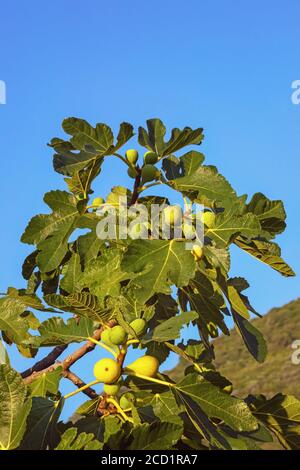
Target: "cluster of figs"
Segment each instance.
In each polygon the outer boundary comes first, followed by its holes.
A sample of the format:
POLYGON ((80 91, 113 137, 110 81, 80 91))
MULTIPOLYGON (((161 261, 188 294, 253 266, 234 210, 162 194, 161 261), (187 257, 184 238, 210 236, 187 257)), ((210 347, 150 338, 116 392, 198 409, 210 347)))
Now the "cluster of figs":
MULTIPOLYGON (((129 375, 133 375, 149 377, 155 377, 158 371, 159 365, 159 361, 153 356, 145 355, 140 357, 130 364, 123 368, 117 360, 110 358, 104 358, 95 363, 94 368, 94 375, 96 379, 104 384, 103 390, 107 395, 114 396, 118 395, 123 382, 122 374, 129 375)), ((119 346, 124 346, 131 338, 120 324, 112 327, 106 327, 101 335, 101 342, 112 348, 119 350, 119 346)), ((141 318, 137 318, 130 323, 131 328, 137 337, 141 336, 145 332, 146 326, 145 320, 141 318)), ((134 399, 133 393, 128 392, 121 394, 120 401, 120 405, 123 409, 130 408, 134 399)))

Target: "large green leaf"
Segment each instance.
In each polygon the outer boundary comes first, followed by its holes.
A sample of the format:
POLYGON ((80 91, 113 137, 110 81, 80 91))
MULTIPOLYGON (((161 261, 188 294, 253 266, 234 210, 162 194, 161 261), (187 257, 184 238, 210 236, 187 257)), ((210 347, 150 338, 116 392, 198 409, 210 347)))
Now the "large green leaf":
POLYGON ((127 280, 135 276, 131 273, 129 274, 121 269, 121 261, 122 259, 120 251, 116 249, 111 249, 106 251, 97 259, 89 263, 84 272, 80 280, 80 284, 82 288, 87 287, 89 288, 90 292, 100 298, 103 298, 108 295, 117 296, 120 292, 122 281, 127 280))
POLYGON ((113 145, 113 134, 110 128, 106 124, 98 123, 94 129, 87 121, 73 117, 64 120, 62 126, 65 132, 72 136, 70 141, 74 147, 80 150, 92 149, 97 155, 103 155, 110 150, 113 145))
POLYGON ((251 413, 245 402, 229 395, 223 392, 217 387, 213 385, 198 374, 190 374, 172 388, 176 396, 183 397, 183 401, 185 396, 191 398, 194 402, 198 404, 208 417, 213 418, 217 418, 221 420, 233 429, 240 431, 252 431, 258 428, 257 421, 251 413))
POLYGON ((143 127, 139 127, 139 144, 155 152, 160 157, 169 155, 177 151, 186 146, 191 144, 198 145, 203 141, 203 129, 199 128, 194 130, 186 126, 183 130, 176 128, 172 129, 171 137, 167 143, 164 139, 166 132, 166 128, 160 119, 149 119, 147 122, 147 131, 143 127))
POLYGON ((274 398, 268 399, 262 395, 257 397, 253 396, 249 396, 247 400, 255 416, 267 426, 277 437, 283 446, 288 449, 300 449, 300 402, 296 397, 287 395, 278 394, 273 397, 274 398))
POLYGON ((58 366, 55 370, 46 372, 39 376, 28 385, 28 387, 31 396, 41 397, 45 397, 51 395, 56 395, 58 391, 59 383, 61 378, 61 374, 62 368, 58 366))
POLYGON ((8 335, 11 340, 18 344, 18 343, 22 342, 23 339, 28 337, 28 332, 29 325, 26 319, 22 318, 20 314, 24 312, 24 307, 22 304, 18 304, 11 299, 7 298, 2 298, 0 301, 0 330, 4 331, 8 335))
POLYGON ((194 279, 191 280, 189 286, 181 288, 180 302, 183 309, 185 309, 184 302, 189 302, 191 310, 196 311, 198 314, 199 323, 207 330, 207 326, 211 321, 220 328, 225 334, 229 333, 228 329, 224 321, 223 314, 221 310, 224 304, 223 296, 217 291, 216 291, 214 286, 208 277, 203 273, 198 271, 194 279))
POLYGON ((256 215, 248 213, 244 215, 239 215, 237 212, 236 205, 233 205, 231 209, 224 212, 216 216, 214 225, 205 231, 205 235, 213 239, 218 246, 225 247, 230 243, 239 235, 242 235, 248 237, 254 237, 259 235, 261 228, 259 221, 256 215))
POLYGON ((46 239, 50 235, 60 230, 65 231, 73 225, 76 218, 79 214, 77 209, 75 197, 64 191, 57 190, 55 191, 51 191, 45 194, 44 200, 49 207, 53 210, 53 214, 42 215, 38 215, 32 218, 25 230, 21 238, 22 242, 30 244, 37 244, 46 239))
POLYGON ((132 440, 130 444, 127 448, 129 450, 164 450, 172 448, 180 438, 182 434, 183 429, 181 425, 165 422, 156 421, 149 425, 148 423, 144 423, 140 426, 135 428, 132 432, 130 437, 132 440))
POLYGON ((93 159, 82 169, 76 172, 70 177, 64 179, 67 184, 69 189, 73 194, 81 199, 87 199, 88 195, 92 192, 91 187, 93 181, 99 174, 101 170, 101 166, 103 162, 103 159, 93 159))
POLYGON ((86 318, 80 318, 80 321, 71 317, 65 324, 63 319, 58 317, 53 317, 45 321, 40 325, 39 330, 40 336, 34 337, 35 343, 40 346, 53 346, 63 344, 67 344, 75 342, 81 342, 92 336, 95 329, 92 319, 86 318))
POLYGON ((181 328, 185 325, 194 320, 198 317, 198 313, 191 311, 189 312, 184 312, 174 317, 170 318, 156 326, 153 331, 150 332, 143 340, 143 342, 154 341, 159 343, 179 338, 181 328))
POLYGON ((109 309, 104 309, 102 305, 96 296, 87 292, 82 292, 76 293, 65 296, 57 294, 49 294, 44 297, 46 302, 56 308, 58 308, 64 311, 73 313, 81 317, 89 318, 94 321, 101 323, 107 320, 107 319, 111 314, 109 309))
POLYGON ((169 183, 172 188, 183 193, 196 202, 204 204, 208 206, 213 206, 214 203, 218 203, 222 207, 229 207, 238 200, 237 195, 225 178, 219 173, 215 167, 201 165, 201 160, 197 155, 196 160, 196 164, 191 161, 195 156, 191 153, 180 158, 180 164, 183 168, 180 174, 173 179, 169 180, 169 183))
POLYGON ((71 293, 77 290, 78 288, 79 279, 81 275, 81 271, 80 258, 79 254, 75 253, 73 253, 67 265, 66 271, 65 274, 60 283, 60 288, 69 293, 71 293))
MULTIPOLYGON (((50 145, 56 152, 53 158, 54 169, 58 172, 67 176, 72 176, 72 184, 82 179, 82 170, 88 167, 95 169, 101 165, 104 156, 113 154, 133 136, 133 128, 130 123, 121 123, 115 146, 112 130, 106 124, 98 123, 94 128, 85 120, 72 117, 64 120, 62 125, 65 132, 72 136, 69 142, 58 138, 52 139, 50 145)), ((85 184, 87 181, 86 177, 91 179, 87 172, 85 172, 85 184)), ((90 185, 91 181, 89 181, 88 186, 90 185)))
POLYGON ((173 283, 178 287, 188 284, 189 280, 194 277, 195 269, 195 261, 189 250, 186 250, 185 243, 172 240, 135 240, 129 246, 128 250, 125 254, 121 266, 125 272, 130 272, 139 273, 139 276, 133 281, 135 288, 134 295, 140 302, 144 302, 156 293, 170 293, 170 287, 173 283))
POLYGON ((254 327, 252 323, 238 313, 232 308, 232 315, 236 325, 242 337, 247 348, 253 357, 259 362, 264 362, 267 354, 267 345, 265 340, 261 332, 254 327))
POLYGON ((27 429, 20 447, 21 450, 40 450, 53 449, 58 444, 60 437, 57 427, 57 423, 65 400, 60 400, 58 403, 42 397, 32 397, 32 407, 27 420, 27 429))
POLYGON ((102 324, 107 318, 108 314, 106 310, 104 310, 98 299, 95 295, 90 294, 85 292, 71 294, 67 298, 67 302, 70 308, 70 310, 80 316, 89 318, 102 324))
POLYGON ((77 241, 78 251, 82 265, 85 266, 91 261, 96 258, 99 252, 101 245, 103 245, 104 241, 97 237, 96 229, 92 230, 92 231, 78 237, 77 241))
POLYGON ((267 198, 264 194, 260 193, 255 193, 250 202, 247 206, 247 210, 253 213, 257 216, 259 220, 263 231, 262 235, 268 238, 272 238, 278 234, 283 232, 286 226, 285 222, 286 216, 284 206, 282 201, 278 200, 271 200, 267 198))
POLYGON ((184 176, 186 177, 192 175, 202 164, 205 158, 203 154, 199 152, 192 150, 178 158, 173 155, 169 157, 164 159, 162 163, 162 167, 165 173, 168 180, 173 180, 184 176))
MULTIPOLYGON (((53 138, 50 143, 49 146, 53 148, 56 153, 53 156, 53 166, 55 171, 66 176, 74 176, 76 179, 76 173, 79 173, 83 169, 92 164, 96 161, 97 155, 92 148, 85 150, 78 151, 71 142, 65 141, 59 138, 53 138)), ((102 161, 102 154, 97 158, 102 161)))
MULTIPOLYGON (((177 399, 178 403, 183 407, 187 417, 190 421, 194 428, 197 433, 196 435, 197 441, 195 442, 200 442, 203 438, 207 440, 210 444, 214 448, 225 450, 229 450, 231 447, 227 439, 218 431, 217 427, 208 417, 203 411, 202 409, 192 398, 185 394, 177 394, 177 399)), ((189 432, 186 428, 188 427, 185 425, 185 431, 187 435, 189 432)))
POLYGON ((258 239, 247 240, 245 237, 240 236, 235 239, 234 243, 246 252, 260 261, 268 265, 273 269, 277 271, 281 274, 286 277, 295 276, 295 274, 291 267, 281 258, 281 251, 279 247, 274 243, 258 239))
POLYGON ((70 428, 65 431, 61 437, 61 440, 55 450, 97 450, 101 449, 103 445, 100 441, 96 440, 93 433, 81 433, 77 434, 77 428, 70 428))
POLYGON ((26 427, 26 420, 31 408, 31 400, 27 396, 27 391, 22 378, 20 374, 5 364, 1 364, 0 367, 0 450, 8 450, 17 448, 22 440, 26 427))

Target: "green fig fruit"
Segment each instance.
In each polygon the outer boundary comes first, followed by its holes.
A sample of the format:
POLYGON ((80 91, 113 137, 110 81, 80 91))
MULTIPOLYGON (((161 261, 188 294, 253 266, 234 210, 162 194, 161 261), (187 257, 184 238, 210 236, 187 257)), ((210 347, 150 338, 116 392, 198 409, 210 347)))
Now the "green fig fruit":
POLYGON ((117 395, 120 389, 121 385, 120 383, 109 384, 105 383, 103 389, 104 392, 108 395, 113 396, 117 395))
POLYGON ((141 318, 137 318, 130 323, 130 327, 134 330, 137 336, 139 336, 143 334, 145 330, 146 326, 146 324, 145 320, 141 318))
POLYGON ((106 384, 111 384, 117 381, 121 374, 121 368, 119 364, 114 360, 110 358, 104 358, 100 360, 94 365, 94 375, 99 382, 108 383, 106 384))
POLYGON ((147 164, 143 166, 141 174, 143 183, 149 182, 155 179, 158 175, 158 171, 156 167, 150 164, 147 164))
POLYGON ((113 192, 110 192, 106 199, 106 202, 112 206, 117 207, 119 206, 120 202, 120 196, 117 194, 113 192))
POLYGON ((110 335, 111 328, 108 328, 104 330, 101 334, 101 341, 106 344, 108 345, 112 345, 113 343, 111 342, 110 335))
POLYGON ((185 237, 190 240, 195 238, 196 234, 195 229, 192 224, 184 223, 182 226, 182 230, 184 234, 185 237))
POLYGON ((128 232, 130 238, 135 239, 140 239, 138 238, 144 239, 148 238, 148 228, 149 226, 147 222, 141 223, 133 223, 133 221, 130 225, 128 232))
POLYGON ((98 197, 94 198, 91 205, 96 208, 101 206, 104 202, 104 199, 101 197, 98 197))
POLYGON ((144 155, 144 163, 147 164, 153 164, 157 163, 158 159, 158 157, 156 153, 152 151, 147 151, 144 155))
POLYGON ((130 149, 126 151, 125 155, 128 162, 134 165, 135 165, 138 159, 138 151, 134 149, 130 149))
POLYGON ((197 213, 197 218, 199 218, 206 227, 209 228, 213 227, 215 224, 216 215, 212 212, 210 211, 206 211, 198 214, 197 213))
POLYGON ((133 179, 135 179, 137 174, 135 170, 131 167, 129 167, 127 171, 128 176, 133 179))
POLYGON ((123 410, 127 409, 131 409, 133 404, 135 403, 135 398, 133 394, 129 392, 127 392, 123 394, 122 395, 120 398, 120 405, 123 410))
POLYGON ((174 206, 168 206, 164 208, 163 213, 163 222, 169 225, 178 225, 182 223, 182 210, 180 206, 176 205, 174 206))
POLYGON ((111 343, 115 345, 119 345, 123 344, 126 340, 127 338, 127 334, 123 327, 119 325, 118 325, 111 328, 110 333, 110 339, 111 343))
POLYGON ((149 355, 145 355, 137 359, 125 368, 125 373, 131 374, 130 373, 143 375, 149 377, 155 377, 158 371, 159 367, 159 361, 154 357, 149 355))
POLYGON ((194 246, 193 244, 192 253, 193 255, 196 260, 197 261, 198 261, 202 258, 203 254, 203 250, 201 246, 197 244, 195 244, 194 246))

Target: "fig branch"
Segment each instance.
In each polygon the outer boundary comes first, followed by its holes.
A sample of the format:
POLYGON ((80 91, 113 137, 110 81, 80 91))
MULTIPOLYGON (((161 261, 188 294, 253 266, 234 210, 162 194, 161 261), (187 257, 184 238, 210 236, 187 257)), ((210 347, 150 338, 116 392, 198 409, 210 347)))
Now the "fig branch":
MULTIPOLYGON (((60 363, 55 363, 56 359, 60 356, 67 347, 67 345, 63 345, 55 347, 47 356, 25 371, 21 374, 26 383, 30 383, 34 380, 39 376, 45 372, 51 370, 51 366, 55 365, 57 367, 62 366, 64 371, 69 370, 70 367, 81 358, 94 349, 96 345, 92 340, 98 341, 101 337, 104 328, 102 325, 99 329, 95 330, 93 337, 72 353, 66 359, 60 363)), ((111 327, 116 324, 116 320, 110 320, 107 324, 111 327)))

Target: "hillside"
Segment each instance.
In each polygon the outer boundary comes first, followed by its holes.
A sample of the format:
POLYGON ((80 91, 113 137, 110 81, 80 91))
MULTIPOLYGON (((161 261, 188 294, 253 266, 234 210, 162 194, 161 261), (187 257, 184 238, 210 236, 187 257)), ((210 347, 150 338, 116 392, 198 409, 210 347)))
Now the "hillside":
MULTIPOLYGON (((279 308, 273 308, 264 317, 253 320, 253 324, 263 333, 268 344, 268 353, 266 361, 262 364, 257 363, 247 351, 238 333, 234 330, 229 337, 223 336, 214 340, 217 369, 234 384, 234 394, 244 397, 251 393, 255 394, 262 393, 270 397, 278 392, 295 395, 300 399, 300 365, 292 364, 291 357, 293 351, 291 344, 296 339, 300 340, 300 298, 279 308)), ((173 378, 179 378, 184 372, 185 364, 182 362, 170 372, 173 378)))

